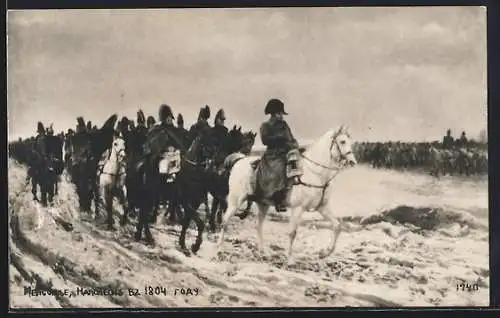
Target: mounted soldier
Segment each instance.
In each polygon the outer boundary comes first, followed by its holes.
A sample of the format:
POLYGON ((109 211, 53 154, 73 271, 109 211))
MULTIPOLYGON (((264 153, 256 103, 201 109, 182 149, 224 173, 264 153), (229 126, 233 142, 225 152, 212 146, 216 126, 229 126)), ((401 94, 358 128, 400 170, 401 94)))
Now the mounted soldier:
POLYGON ((459 139, 457 139, 456 143, 459 148, 468 148, 468 139, 467 139, 465 131, 463 131, 459 139))
POLYGON ((211 114, 210 109, 208 105, 204 106, 206 107, 201 108, 199 114, 197 122, 191 126, 189 132, 188 142, 190 145, 193 141, 199 134, 204 133, 209 133, 211 132, 211 128, 209 124, 208 123, 208 118, 209 120, 211 114))
POLYGON ((287 180, 286 172, 287 160, 287 156, 290 150, 298 149, 299 145, 293 136, 290 128, 284 119, 284 115, 288 115, 285 111, 283 102, 278 99, 270 99, 265 108, 265 114, 270 115, 270 119, 262 124, 260 128, 260 133, 262 142, 267 148, 260 163, 260 168, 257 173, 258 188, 261 193, 263 198, 273 201, 278 212, 283 212, 287 210, 286 203, 289 191, 293 184, 287 180))
POLYGON ((449 129, 447 130, 447 134, 443 139, 443 149, 447 149, 449 150, 453 148, 454 141, 452 136, 451 135, 451 130, 449 129))
MULTIPOLYGON (((47 129, 46 144, 46 151, 50 166, 53 168, 57 178, 62 174, 64 167, 62 151, 62 140, 59 136, 55 136, 52 123, 47 129)), ((58 180, 56 178, 55 183, 55 192, 57 195, 58 189, 57 184, 58 180)))
POLYGON ((142 110, 139 110, 137 113, 137 121, 136 132, 140 134, 145 136, 147 133, 148 129, 146 126, 146 120, 144 114, 142 110))
POLYGON ((228 135, 228 128, 224 126, 225 119, 226 121, 225 113, 223 109, 220 109, 216 114, 214 121, 214 127, 212 128, 213 134, 219 144, 220 145, 224 145, 223 144, 226 139, 228 135))
POLYGON ((159 117, 160 123, 152 127, 147 136, 143 147, 144 155, 149 157, 151 156, 155 157, 161 154, 164 150, 170 146, 180 150, 184 150, 185 146, 182 140, 178 135, 174 125, 173 124, 174 117, 170 106, 164 104, 160 106, 159 113, 159 117))
POLYGON ((45 138, 46 131, 43 124, 40 122, 38 122, 37 127, 37 134, 35 138, 34 137, 33 148, 28 152, 30 157, 29 164, 28 175, 32 181, 32 193, 36 201, 37 199, 37 179, 43 166, 46 159, 46 151, 45 138))
POLYGON ((182 114, 178 114, 177 121, 177 129, 180 135, 183 139, 185 143, 186 146, 189 146, 188 143, 189 132, 184 128, 184 120, 182 114))

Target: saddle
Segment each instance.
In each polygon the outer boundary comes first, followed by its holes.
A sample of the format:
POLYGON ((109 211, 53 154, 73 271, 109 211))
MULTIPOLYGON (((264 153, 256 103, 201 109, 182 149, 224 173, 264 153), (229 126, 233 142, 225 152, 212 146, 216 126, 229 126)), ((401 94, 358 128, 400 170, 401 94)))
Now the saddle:
MULTIPOLYGON (((287 153, 286 158, 286 175, 287 183, 292 187, 300 183, 300 178, 303 174, 303 170, 302 163, 300 159, 300 151, 297 149, 292 149, 287 153)), ((258 172, 261 167, 262 157, 249 163, 254 171, 251 183, 255 193, 249 196, 249 200, 256 201, 262 201, 269 204, 275 204, 271 201, 262 199, 261 190, 259 186, 258 177, 259 173, 258 172)))

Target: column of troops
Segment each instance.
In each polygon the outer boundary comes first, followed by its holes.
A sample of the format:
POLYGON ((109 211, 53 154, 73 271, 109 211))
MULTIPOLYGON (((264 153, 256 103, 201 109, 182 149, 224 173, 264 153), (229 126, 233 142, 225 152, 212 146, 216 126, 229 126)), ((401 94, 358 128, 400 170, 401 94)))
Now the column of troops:
POLYGON ((448 129, 446 136, 444 136, 442 142, 437 141, 431 142, 366 142, 356 143, 354 147, 358 162, 369 164, 374 168, 396 169, 403 170, 418 170, 427 172, 434 176, 445 175, 463 175, 484 174, 488 174, 488 155, 486 142, 479 142, 472 139, 468 139, 465 132, 462 133, 459 139, 454 139, 451 134, 451 130, 448 129))

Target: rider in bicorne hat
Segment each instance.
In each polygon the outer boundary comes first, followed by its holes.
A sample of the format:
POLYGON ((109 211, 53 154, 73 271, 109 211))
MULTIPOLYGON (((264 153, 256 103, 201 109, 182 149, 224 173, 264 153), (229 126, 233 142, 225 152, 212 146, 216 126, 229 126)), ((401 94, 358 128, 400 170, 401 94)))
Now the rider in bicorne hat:
POLYGON ((284 108, 283 102, 278 99, 270 99, 265 108, 265 114, 270 115, 270 119, 263 123, 260 128, 260 134, 262 142, 267 148, 261 160, 261 167, 258 171, 258 188, 264 198, 274 202, 277 211, 282 212, 286 211, 288 195, 291 185, 287 184, 286 171, 286 156, 288 152, 293 149, 297 149, 299 146, 296 140, 293 136, 290 128, 284 119, 284 115, 288 115, 284 108))

